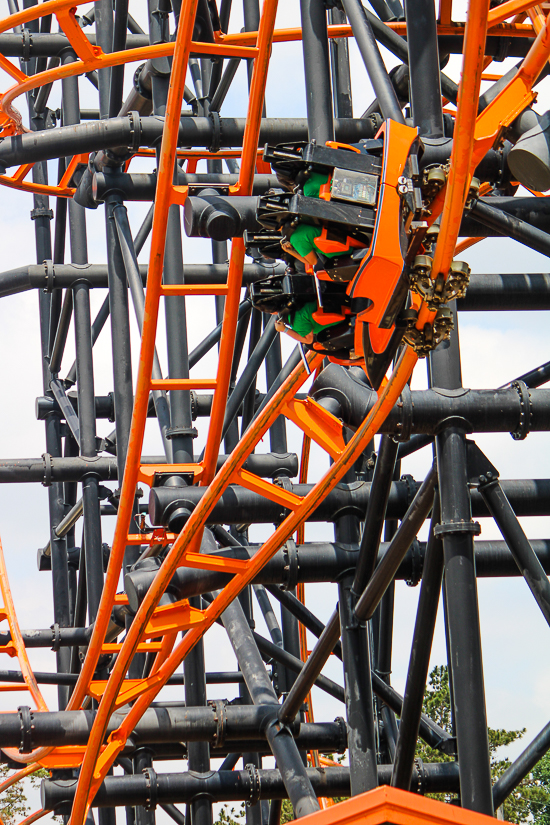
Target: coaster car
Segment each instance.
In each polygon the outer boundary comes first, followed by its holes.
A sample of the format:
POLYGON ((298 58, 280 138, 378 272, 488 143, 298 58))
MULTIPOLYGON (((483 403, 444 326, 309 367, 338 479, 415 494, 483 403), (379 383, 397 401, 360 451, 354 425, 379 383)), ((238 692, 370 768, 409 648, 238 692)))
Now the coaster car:
POLYGON ((288 272, 281 276, 272 276, 252 284, 250 294, 253 306, 261 311, 288 316, 308 302, 315 301, 322 304, 312 316, 319 324, 334 324, 318 332, 311 349, 325 354, 337 363, 357 363, 353 353, 355 320, 349 312, 349 298, 340 284, 325 281, 318 282, 313 275, 288 272))
POLYGON ((294 185, 293 191, 273 191, 258 199, 257 219, 273 239, 285 224, 297 227, 301 222, 320 227, 322 232, 315 240, 318 260, 314 275, 323 283, 338 282, 344 286, 348 300, 345 307, 355 319, 353 349, 355 356, 364 357, 367 374, 373 387, 378 389, 402 339, 404 329, 396 326, 398 315, 405 307, 409 290, 408 257, 421 222, 423 202, 418 159, 422 148, 416 129, 388 120, 382 126, 375 140, 353 147, 329 142, 325 147, 315 143, 293 144, 265 148, 264 159, 269 162, 283 184, 294 185), (318 198, 305 196, 301 189, 314 171, 327 177, 327 183, 321 186, 318 198))

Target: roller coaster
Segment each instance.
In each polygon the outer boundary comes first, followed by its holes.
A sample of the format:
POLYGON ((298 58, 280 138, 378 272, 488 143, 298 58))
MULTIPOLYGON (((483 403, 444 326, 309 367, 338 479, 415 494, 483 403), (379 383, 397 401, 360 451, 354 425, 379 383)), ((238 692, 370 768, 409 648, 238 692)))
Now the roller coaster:
POLYGON ((550 256, 547 191, 550 187, 550 118, 533 108, 550 60, 550 16, 546 5, 527 0, 470 0, 464 11, 446 0, 370 0, 299 0, 300 27, 284 27, 286 4, 271 0, 189 0, 43 0, 8 0, 9 15, 0 21, 0 198, 9 203, 15 189, 31 197, 37 262, 0 273, 0 298, 35 290, 38 294, 43 386, 37 387, 36 415, 46 429, 41 458, 12 458, 3 442, 0 482, 45 485, 50 517, 35 575, 51 578, 53 613, 40 628, 22 629, 0 551, 0 651, 19 667, 1 670, 0 756, 14 772, 0 790, 45 767, 40 809, 23 821, 27 825, 53 812, 72 825, 113 825, 124 809, 128 825, 153 825, 157 811, 181 825, 212 825, 216 803, 246 802, 246 825, 280 825, 283 799, 289 799, 295 816, 338 821, 474 823, 494 814, 550 747, 550 722, 492 785, 477 592, 478 576, 523 576, 546 622, 550 623, 549 543, 528 539, 517 516, 547 514, 549 481, 506 481, 474 441, 475 433, 505 432, 518 441, 550 429, 550 364, 532 368, 500 388, 463 389, 456 319, 460 310, 547 309, 550 276, 479 276, 458 256, 480 239, 505 237, 550 256), (267 84, 275 46, 299 41, 307 107, 302 118, 270 118, 267 84), (439 603, 443 601, 452 702, 452 733, 421 712, 439 603), (421 585, 405 689, 402 696, 390 683, 395 581, 421 585), (108 323, 111 335, 113 392, 96 395, 94 345, 108 323), (94 262, 86 224, 95 209, 105 213, 106 264, 94 262), (422 482, 400 475, 405 458, 423 448, 434 451, 432 467, 422 482), (237 663, 234 671, 206 671, 204 650, 223 639, 237 663), (247 118, 223 115, 242 65, 247 71, 247 118), (311 593, 331 583, 338 588, 338 605, 325 623, 312 610, 311 593), (310 694, 315 687, 342 704, 342 716, 330 723, 316 718, 310 694), (191 349, 187 319, 201 317, 207 302, 216 325, 191 349), (375 98, 360 118, 352 106, 352 84, 371 84, 375 98), (55 652, 55 666, 47 673, 33 669, 31 647, 55 652), (479 517, 493 518, 504 540, 479 542, 479 517), (428 763, 415 758, 418 737, 451 760, 428 763), (332 526, 321 541, 305 541, 305 527, 314 522, 332 526), (412 373, 428 363, 429 389, 410 389, 412 373), (134 234, 129 217, 134 201, 151 204, 134 234), (331 655, 342 662, 340 683, 323 672, 331 655), (47 706, 42 684, 57 685, 57 708, 47 706), (144 453, 156 418, 159 455, 144 453), (209 698, 209 685, 230 685, 228 699, 209 698), (444 71, 450 58, 461 62, 458 85, 444 71), (104 291, 104 302, 92 320, 91 290, 104 291), (487 74, 490 65, 514 58, 504 74, 487 74), (281 341, 286 332, 297 343, 285 361, 281 341), (110 435, 97 436, 99 421, 116 423, 110 435), (134 313, 140 333, 139 356, 131 326, 134 313), (69 333, 75 337, 75 362, 69 366, 69 333), (203 263, 183 259, 184 242, 203 263), (350 43, 363 61, 350 69, 350 43), (443 793, 460 807, 425 797, 443 793), (269 634, 256 630, 254 611, 269 634))

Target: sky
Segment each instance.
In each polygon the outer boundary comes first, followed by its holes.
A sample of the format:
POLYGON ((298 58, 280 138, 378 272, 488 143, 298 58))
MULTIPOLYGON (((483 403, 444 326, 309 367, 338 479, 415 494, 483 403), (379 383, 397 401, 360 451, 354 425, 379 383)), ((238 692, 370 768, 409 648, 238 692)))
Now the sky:
MULTIPOLYGON (((488 722, 494 728, 527 729, 524 741, 507 748, 512 759, 550 719, 550 632, 522 578, 479 580, 478 585, 488 722)), ((0 458, 40 456, 45 450, 43 424, 35 419, 34 402, 42 392, 37 291, 0 300, 0 344, 3 391, 0 406, 0 458)), ((548 312, 461 313, 459 321, 464 387, 493 389, 548 360, 548 312)), ((0 533, 21 628, 47 628, 52 622, 50 573, 37 573, 36 552, 48 539, 47 490, 40 485, 3 485, 0 489, 0 533)), ((268 117, 306 117, 301 43, 274 44, 267 86, 266 105, 268 117)), ((505 478, 547 478, 550 434, 532 432, 524 442, 514 442, 509 434, 481 435, 475 440, 505 478)), ((32 197, 13 190, 0 188, 0 237, 2 244, 2 271, 35 262, 33 223, 29 219, 32 197)), ((486 240, 461 255, 476 273, 547 272, 546 259, 510 240, 486 240)), ((399 692, 404 688, 419 589, 397 582, 396 591, 392 683, 399 692)), ((110 332, 107 324, 94 349, 95 388, 98 396, 113 390, 110 332)), ((187 322, 191 349, 214 324, 213 300, 195 297, 188 306, 187 322)), ((373 93, 355 44, 350 43, 354 115, 359 116, 373 99, 373 93)), ((215 626, 206 636, 207 670, 233 669, 236 663, 221 630, 215 626)), ((87 213, 90 261, 105 262, 103 207, 87 213)), ((308 604, 323 620, 329 617, 337 598, 335 585, 306 586, 308 604)), ((222 110, 222 116, 246 116, 246 74, 242 66, 222 110)), ((402 471, 422 480, 432 461, 429 447, 403 461, 402 471)), ((343 706, 315 689, 314 704, 316 719, 330 719, 343 714, 343 706)), ((209 262, 209 241, 183 238, 185 262, 209 262)), ((299 4, 283 0, 279 5, 277 28, 299 25, 299 4)), ((521 519, 529 538, 549 538, 549 518, 521 519)), ((444 630, 439 616, 431 656, 431 666, 446 662, 444 630)), ((149 421, 143 453, 161 453, 156 422, 149 421)), ((317 448, 313 450, 309 480, 314 482, 327 467, 327 457, 317 448)), ((32 665, 39 670, 54 670, 54 659, 50 651, 31 651, 32 665)), ((306 527, 306 540, 332 539, 332 525, 315 524, 306 527)), ((147 210, 146 204, 128 204, 130 223, 135 234, 147 210)), ((86 79, 80 79, 82 107, 96 107, 95 93, 86 79)), ((550 107, 549 80, 542 82, 536 109, 541 113, 550 107)), ((420 360, 413 377, 413 389, 426 387, 426 362, 420 360)), ((489 519, 481 519, 482 539, 501 538, 496 527, 489 519)), ((11 697, 0 693, 0 710, 13 709, 23 701, 20 693, 11 697)), ((196 375, 212 376, 216 361, 214 352, 199 365, 196 375)), ((67 373, 74 357, 74 340, 70 332, 61 374, 67 373)), ((156 341, 162 365, 167 364, 162 316, 156 341)), ((136 374, 139 340, 137 326, 132 317, 133 370, 136 374)), ((460 80, 460 57, 454 56, 445 70, 456 81, 460 80)), ((330 660, 324 672, 342 683, 341 664, 330 660)), ((131 14, 144 23, 145 0, 130 3, 131 14)), ((104 290, 91 290, 92 316, 103 302, 104 290)), ((288 448, 300 452, 301 438, 291 425, 288 448)), ((229 31, 239 31, 243 23, 236 2, 229 31)), ((267 527, 253 527, 250 539, 260 541, 267 537, 267 527)), ((45 687, 43 692, 51 708, 56 708, 56 689, 45 687)), ((225 687, 210 686, 209 699, 228 696, 225 687)), ((454 3, 454 20, 464 19, 465 4, 454 3)), ((113 427, 106 421, 98 421, 98 435, 106 435, 113 427)), ((114 525, 112 520, 104 526, 104 540, 110 541, 114 525)), ((149 161, 134 161, 133 170, 152 169, 149 161)), ((15 662, 1 655, 0 668, 15 668, 15 662)), ((511 60, 488 69, 499 73, 509 69, 511 60)), ((59 93, 54 86, 50 105, 58 105, 59 93)), ((140 255, 140 262, 148 262, 148 244, 140 255)), ((383 50, 388 69, 396 60, 383 50)), ((292 344, 283 338, 283 351, 289 355, 292 344)), ((0 92, 6 88, 6 77, 0 73, 0 92)), ((177 700, 180 691, 174 688, 166 695, 177 700)), ((261 632, 266 632, 260 615, 255 616, 261 632)), ((204 438, 204 422, 198 422, 200 438, 204 438)), ((176 770, 179 766, 167 764, 159 769, 176 770)), ((134 70, 126 70, 127 88, 134 70)))

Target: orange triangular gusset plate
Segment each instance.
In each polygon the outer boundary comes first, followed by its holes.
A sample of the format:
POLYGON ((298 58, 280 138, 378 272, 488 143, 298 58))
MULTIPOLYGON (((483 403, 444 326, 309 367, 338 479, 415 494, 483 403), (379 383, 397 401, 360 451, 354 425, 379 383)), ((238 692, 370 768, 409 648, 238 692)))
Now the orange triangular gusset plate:
POLYGON ((417 794, 386 786, 382 786, 305 817, 301 820, 304 824, 309 821, 312 825, 351 825, 356 822, 365 825, 383 825, 388 822, 394 825, 422 825, 427 822, 436 825, 489 825, 494 824, 494 818, 486 815, 427 798, 417 794))

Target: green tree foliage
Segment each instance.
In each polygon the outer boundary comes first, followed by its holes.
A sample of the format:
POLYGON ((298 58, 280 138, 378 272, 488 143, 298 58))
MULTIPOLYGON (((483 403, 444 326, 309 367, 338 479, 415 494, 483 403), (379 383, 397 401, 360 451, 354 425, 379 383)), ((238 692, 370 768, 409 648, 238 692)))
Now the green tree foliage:
MULTIPOLYGON (((502 806, 503 819, 521 825, 525 823, 536 825, 550 825, 550 751, 537 764, 531 772, 505 801, 502 806)), ((448 670, 446 665, 436 667, 431 671, 423 702, 423 712, 447 732, 452 734, 452 720, 448 670)), ((492 729, 488 727, 488 737, 493 785, 511 764, 509 758, 500 754, 500 749, 522 738, 526 732, 526 728, 518 730, 492 729)), ((224 806, 215 825, 244 825, 245 808, 243 803, 238 810, 224 806)), ((417 745, 416 756, 427 762, 440 762, 453 761, 453 757, 444 754, 419 740, 417 745)), ((290 800, 282 800, 281 825, 285 825, 295 819, 290 800)), ((443 801, 451 801, 451 795, 433 794, 432 797, 443 801)), ((7 824, 11 825, 10 820, 5 818, 1 807, 0 814, 7 824)))
MULTIPOLYGON (((536 825, 550 825, 550 756, 547 754, 506 800, 503 804, 502 809, 504 820, 516 823, 522 823, 533 820, 536 825)), ((452 733, 451 708, 448 668, 444 665, 435 667, 431 672, 423 703, 423 711, 447 732, 452 733)), ((501 757, 496 751, 523 737, 527 729, 515 730, 493 729, 488 726, 488 738, 493 784, 501 776, 511 763, 508 757, 501 757)), ((423 761, 430 762, 452 761, 453 758, 431 748, 419 740, 416 753, 423 761)), ((448 800, 451 796, 433 795, 437 799, 448 800)))
MULTIPOLYGON (((0 795, 0 817, 6 825, 13 825, 18 822, 30 813, 25 788, 25 780, 19 780, 0 795)), ((42 769, 28 777, 32 786, 37 787, 42 778, 51 776, 48 770, 42 769)), ((0 765, 0 782, 4 782, 11 774, 10 769, 5 765, 0 765)))

